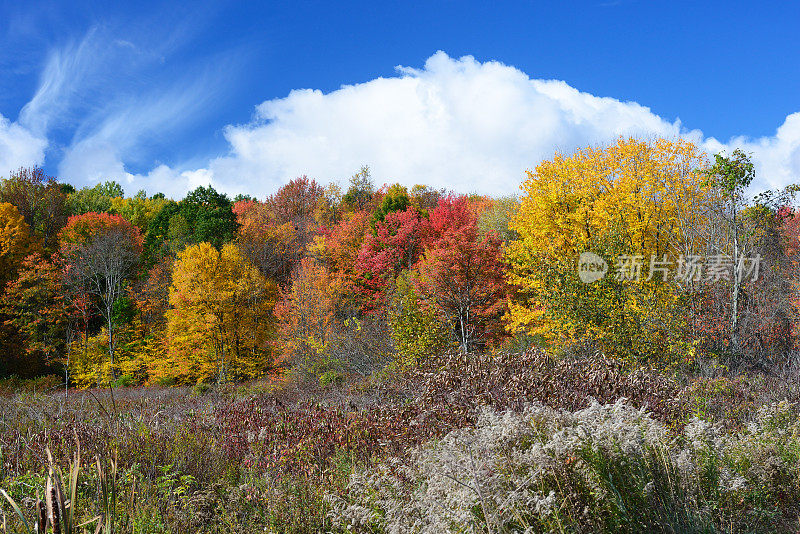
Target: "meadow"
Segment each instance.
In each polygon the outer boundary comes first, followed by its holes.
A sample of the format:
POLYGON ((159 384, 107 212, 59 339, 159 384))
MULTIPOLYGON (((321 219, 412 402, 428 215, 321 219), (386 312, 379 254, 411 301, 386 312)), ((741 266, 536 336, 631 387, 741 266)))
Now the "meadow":
MULTIPOLYGON (((73 526, 87 522, 90 533, 100 523, 117 532, 441 532, 445 530, 499 532, 796 532, 800 491, 797 375, 721 377, 679 381, 650 370, 627 371, 610 359, 589 351, 552 355, 533 349, 482 356, 453 353, 436 358, 416 369, 357 384, 321 388, 313 384, 256 382, 220 388, 159 387, 16 393, 0 397, 3 486, 30 522, 45 491, 49 449, 66 482, 72 466, 79 462, 73 526)), ((24 528, 6 505, 6 528, 11 532, 24 528)))

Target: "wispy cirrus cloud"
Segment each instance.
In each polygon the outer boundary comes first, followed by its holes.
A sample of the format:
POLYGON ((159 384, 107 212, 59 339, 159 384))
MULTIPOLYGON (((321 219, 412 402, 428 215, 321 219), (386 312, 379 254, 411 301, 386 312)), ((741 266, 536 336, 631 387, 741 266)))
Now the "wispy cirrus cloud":
MULTIPOLYGON (((45 160, 58 169, 58 176, 77 185, 88 185, 112 178, 130 184, 134 176, 126 168, 133 164, 153 166, 151 152, 161 144, 167 145, 170 137, 184 131, 211 109, 235 77, 243 62, 239 50, 224 50, 216 54, 181 62, 179 70, 165 67, 172 55, 192 38, 186 21, 160 36, 157 29, 149 29, 154 35, 132 35, 130 30, 123 39, 110 27, 94 26, 81 37, 51 48, 41 71, 37 91, 22 109, 16 122, 0 122, 0 176, 22 165, 41 165, 45 160)), ((169 184, 156 183, 159 189, 170 190, 169 184)))
POLYGON ((164 175, 154 170, 152 179, 132 174, 126 170, 124 161, 141 160, 147 151, 142 147, 165 141, 173 132, 189 125, 214 99, 219 97, 219 83, 215 82, 216 71, 193 72, 175 80, 170 87, 163 87, 119 101, 112 102, 87 117, 77 129, 72 142, 65 150, 63 158, 59 164, 59 175, 83 183, 95 183, 109 179, 116 179, 125 185, 132 184, 135 188, 156 189, 178 195, 183 190, 172 187, 173 180, 166 180, 164 175))

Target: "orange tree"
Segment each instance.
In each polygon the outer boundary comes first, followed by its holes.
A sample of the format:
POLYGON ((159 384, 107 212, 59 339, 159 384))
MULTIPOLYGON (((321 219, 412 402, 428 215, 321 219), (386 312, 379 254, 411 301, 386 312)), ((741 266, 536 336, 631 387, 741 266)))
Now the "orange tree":
POLYGON ((264 276, 275 280, 282 285, 287 282, 294 266, 304 251, 298 240, 295 226, 291 221, 280 223, 270 204, 251 200, 243 200, 235 203, 233 209, 239 225, 236 241, 241 251, 260 271, 264 276))
POLYGON ((283 291, 275 312, 279 320, 279 328, 281 349, 286 359, 292 364, 299 365, 312 373, 320 370, 320 366, 325 366, 325 353, 335 328, 335 307, 338 290, 338 284, 327 268, 322 263, 305 256, 293 275, 291 285, 287 290, 283 291))

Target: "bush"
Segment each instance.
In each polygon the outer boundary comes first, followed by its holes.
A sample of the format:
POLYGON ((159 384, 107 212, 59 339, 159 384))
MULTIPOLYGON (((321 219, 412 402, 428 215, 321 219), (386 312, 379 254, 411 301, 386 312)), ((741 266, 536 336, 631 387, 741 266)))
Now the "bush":
POLYGON ((327 371, 321 374, 319 378, 320 386, 325 387, 333 385, 339 385, 343 384, 345 380, 345 376, 341 373, 336 371, 327 371))
POLYGON ((118 388, 123 387, 128 387, 132 386, 136 384, 136 380, 133 376, 125 374, 119 377, 112 383, 112 387, 118 388))
POLYGON ((199 382, 193 386, 192 390, 195 395, 201 396, 207 394, 211 389, 211 385, 206 382, 199 382))

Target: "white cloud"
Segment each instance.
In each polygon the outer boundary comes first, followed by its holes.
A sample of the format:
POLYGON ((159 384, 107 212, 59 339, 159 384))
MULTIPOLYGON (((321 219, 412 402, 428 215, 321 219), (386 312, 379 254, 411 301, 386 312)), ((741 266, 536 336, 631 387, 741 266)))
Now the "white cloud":
POLYGON ((184 84, 149 101, 131 103, 123 110, 100 110, 91 125, 80 130, 60 167, 60 176, 76 183, 93 183, 101 179, 116 179, 128 184, 127 189, 159 190, 176 197, 199 185, 212 185, 231 194, 245 192, 263 197, 296 176, 306 174, 322 182, 346 179, 363 164, 370 164, 376 182, 422 183, 464 192, 475 191, 496 194, 516 193, 525 171, 557 151, 568 152, 582 146, 609 142, 621 135, 687 137, 712 153, 739 147, 752 152, 759 171, 759 188, 784 186, 800 177, 800 113, 789 116, 774 136, 756 139, 736 138, 724 143, 659 116, 640 104, 593 96, 559 81, 533 79, 518 69, 496 62, 481 63, 468 56, 456 60, 439 51, 428 59, 422 69, 398 67, 398 76, 345 86, 326 94, 316 90, 300 89, 258 105, 252 122, 225 127, 224 134, 230 146, 229 153, 200 165, 160 165, 145 175, 130 174, 124 164, 149 132, 196 112, 204 97, 202 90, 181 91, 184 84))
POLYGON ((586 144, 602 142, 623 135, 652 134, 675 136, 681 127, 661 119, 642 106, 581 93, 562 82, 533 80, 521 71, 496 62, 480 63, 469 57, 454 60, 441 51, 430 58, 422 69, 398 68, 399 76, 345 87, 328 94, 310 90, 295 90, 286 97, 267 101, 257 107, 257 117, 251 124, 229 127, 225 134, 231 146, 231 155, 212 161, 209 167, 219 185, 265 194, 294 177, 305 173, 322 181, 334 178, 346 178, 366 162, 379 182, 421 183, 463 191, 515 193, 525 170, 559 149, 567 151, 586 144))
POLYGON ((63 117, 70 109, 72 101, 80 94, 79 90, 91 80, 97 80, 98 69, 103 63, 99 57, 108 53, 109 47, 102 47, 95 37, 96 32, 93 28, 79 43, 70 43, 64 47, 51 50, 39 80, 39 86, 36 93, 20 112, 19 122, 32 131, 45 136, 53 121, 63 117))
MULTIPOLYGON (((619 136, 683 136, 712 152, 740 147, 753 152, 766 188, 786 185, 797 176, 800 163, 800 115, 790 117, 774 137, 754 140, 734 139, 728 144, 705 138, 699 130, 687 131, 679 121, 669 122, 638 103, 598 97, 581 92, 562 81, 532 79, 520 70, 495 62, 480 63, 471 57, 454 59, 438 51, 419 69, 398 67, 398 76, 345 86, 328 94, 308 89, 292 91, 287 97, 269 100, 257 106, 255 119, 247 124, 227 127, 224 134, 230 145, 230 154, 213 160, 198 173, 206 180, 229 193, 247 192, 264 196, 296 176, 306 174, 321 181, 346 178, 365 163, 369 164, 378 183, 397 181, 406 185, 421 183, 465 192, 516 193, 525 171, 558 151, 569 152, 581 146, 612 141, 619 136)), ((185 172, 180 178, 186 184, 185 172)))
POLYGON ((108 105, 85 119, 83 123, 77 130, 59 165, 59 176, 69 182, 79 184, 94 184, 107 180, 116 180, 124 186, 128 193, 142 188, 152 193, 157 190, 179 198, 198 180, 195 176, 210 176, 204 171, 192 171, 185 175, 164 165, 159 165, 145 175, 134 175, 127 171, 123 162, 126 158, 136 154, 141 143, 164 139, 170 132, 193 119, 198 112, 214 94, 214 84, 210 83, 206 76, 199 76, 193 81, 180 80, 173 87, 108 105))
POLYGON ((44 160, 44 152, 47 146, 47 140, 35 135, 30 131, 19 124, 11 121, 0 115, 0 177, 7 177, 10 172, 22 167, 41 165, 44 160))
POLYGON ((722 146, 714 139, 708 140, 709 151, 729 150, 740 148, 753 154, 753 160, 757 165, 757 189, 771 189, 780 188, 792 183, 800 183, 800 111, 789 115, 784 122, 777 130, 775 136, 752 139, 744 137, 738 137, 729 141, 726 146, 722 146))

